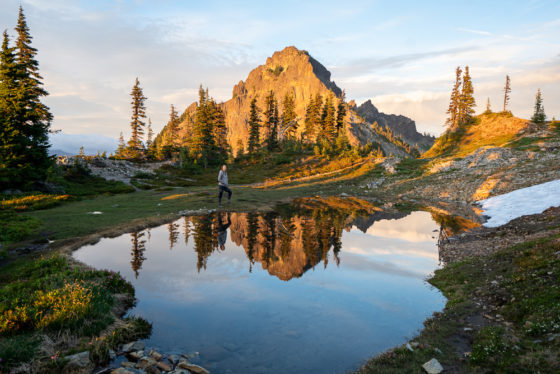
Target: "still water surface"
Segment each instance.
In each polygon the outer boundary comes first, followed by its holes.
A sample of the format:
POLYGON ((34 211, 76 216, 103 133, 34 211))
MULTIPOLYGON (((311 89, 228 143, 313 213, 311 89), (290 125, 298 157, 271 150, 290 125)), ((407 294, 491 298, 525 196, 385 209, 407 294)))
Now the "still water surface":
POLYGON ((147 230, 104 239, 93 245, 83 247, 74 253, 75 258, 94 267, 118 271, 135 286, 138 303, 129 313, 144 317, 153 323, 153 333, 146 343, 167 353, 201 353, 194 361, 216 373, 342 373, 356 368, 372 355, 403 343, 420 329, 425 318, 444 307, 445 298, 424 280, 438 267, 437 237, 440 227, 429 212, 419 211, 408 214, 387 214, 369 203, 351 199, 336 201, 305 200, 265 214, 220 212, 202 216, 184 217, 174 222, 147 230))

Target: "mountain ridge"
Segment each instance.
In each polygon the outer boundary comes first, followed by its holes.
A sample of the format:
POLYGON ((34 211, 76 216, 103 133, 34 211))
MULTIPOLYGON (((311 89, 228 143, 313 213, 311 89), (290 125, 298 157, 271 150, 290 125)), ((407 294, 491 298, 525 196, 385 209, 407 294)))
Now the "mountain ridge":
MULTIPOLYGON (((260 109, 265 107, 265 99, 272 89, 279 102, 281 111, 282 98, 287 94, 294 95, 295 109, 299 124, 296 136, 300 136, 303 131, 306 108, 310 99, 318 94, 324 98, 332 94, 336 103, 342 99, 343 91, 331 78, 331 72, 305 50, 300 50, 293 46, 289 46, 267 58, 266 63, 258 66, 249 73, 246 79, 235 84, 232 90, 232 98, 220 104, 224 112, 227 129, 227 140, 235 154, 240 148, 247 149, 249 129, 247 121, 250 109, 250 102, 253 98, 257 98, 257 105, 260 109)), ((410 156, 410 150, 397 142, 393 142, 377 128, 357 113, 354 107, 347 104, 347 114, 345 118, 345 132, 351 145, 364 145, 371 142, 378 143, 385 153, 405 157, 410 156)), ((177 127, 176 138, 172 140, 174 145, 181 146, 182 140, 191 136, 195 112, 197 107, 196 103, 191 103, 181 117, 181 121, 177 127)), ((164 134, 169 131, 167 125, 160 133, 159 138, 164 138, 164 134)), ((412 147, 417 143, 409 143, 412 147)))

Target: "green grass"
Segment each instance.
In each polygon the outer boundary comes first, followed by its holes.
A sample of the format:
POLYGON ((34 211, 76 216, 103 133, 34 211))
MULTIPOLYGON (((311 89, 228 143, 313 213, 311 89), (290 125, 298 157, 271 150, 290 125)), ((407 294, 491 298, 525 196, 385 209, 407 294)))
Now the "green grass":
POLYGON ((0 333, 2 337, 0 347, 0 369, 6 370, 22 362, 28 361, 34 357, 41 334, 51 334, 56 337, 65 332, 73 336, 90 338, 97 335, 114 321, 111 310, 114 303, 113 294, 118 293, 130 294, 131 300, 135 292, 132 285, 123 279, 119 274, 104 270, 84 270, 72 267, 63 256, 55 254, 50 256, 34 258, 29 257, 16 260, 0 268, 0 333))
POLYGON ((427 165, 429 161, 424 159, 405 158, 397 164, 396 169, 398 177, 414 178, 422 175, 425 169, 425 165, 427 165))
POLYGON ((36 218, 24 215, 11 210, 5 211, 0 210, 0 243, 6 245, 12 242, 17 242, 25 239, 31 236, 38 228, 41 224, 41 220, 36 218))
POLYGON ((425 327, 415 341, 421 343, 420 347, 411 352, 403 346, 374 358, 357 372, 362 373, 422 373, 421 365, 434 357, 440 361, 444 367, 457 372, 528 373, 555 373, 560 371, 560 339, 558 335, 560 331, 560 258, 556 253, 560 250, 559 237, 555 236, 520 244, 486 257, 479 257, 448 265, 442 269, 436 271, 434 277, 428 281, 441 290, 448 299, 445 310, 425 322, 425 327), (485 319, 486 325, 477 331, 465 332, 462 328, 470 326, 468 320, 486 313, 503 316, 505 323, 485 319), (475 298, 494 308, 495 312, 483 309, 475 303, 475 298), (463 339, 464 348, 456 348, 453 343, 463 339), (461 357, 461 349, 471 353, 466 360, 461 357))

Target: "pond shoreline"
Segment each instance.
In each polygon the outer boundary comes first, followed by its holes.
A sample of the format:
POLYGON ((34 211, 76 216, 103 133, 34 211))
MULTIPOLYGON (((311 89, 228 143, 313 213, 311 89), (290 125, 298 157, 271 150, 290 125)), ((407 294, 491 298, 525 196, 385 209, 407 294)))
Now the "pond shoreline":
POLYGON ((424 328, 408 343, 374 357, 355 373, 361 374, 378 373, 424 373, 422 365, 434 358, 440 362, 446 372, 461 373, 513 370, 523 372, 528 371, 548 373, 557 372, 560 368, 557 354, 560 343, 557 321, 557 307, 548 304, 559 298, 558 275, 560 268, 560 208, 550 208, 543 213, 518 218, 503 226, 495 228, 478 227, 452 238, 441 246, 446 266, 436 272, 429 282, 442 291, 448 299, 445 309, 425 321, 424 328))
MULTIPOLYGON (((407 346, 397 347, 378 356, 360 369, 357 373, 382 372, 400 372, 405 368, 412 370, 411 372, 423 372, 421 368, 422 360, 428 361, 427 356, 437 358, 443 365, 445 369, 457 372, 467 372, 472 369, 464 353, 468 353, 475 339, 474 335, 479 331, 472 327, 460 327, 467 330, 461 330, 457 325, 458 315, 462 321, 473 321, 486 320, 478 327, 483 328, 496 323, 489 323, 482 312, 472 306, 459 308, 446 306, 442 313, 437 313, 425 322, 425 327, 410 345, 411 351, 407 346), (464 352, 458 354, 430 343, 433 339, 430 332, 437 324, 442 329, 454 329, 458 331, 450 335, 446 335, 446 339, 456 339, 457 343, 451 346, 459 346, 464 352), (402 360, 403 354, 406 360, 402 360), (410 354, 414 356, 412 360, 410 354)), ((128 222, 81 237, 58 240, 51 244, 44 253, 61 253, 70 260, 72 266, 83 269, 89 269, 86 265, 72 259, 72 252, 83 245, 92 244, 106 237, 115 237, 128 232, 156 226, 169 222, 179 217, 179 213, 171 213, 163 215, 147 217, 128 222)), ((477 207, 470 204, 434 199, 417 199, 406 198, 390 203, 392 210, 398 209, 409 209, 413 207, 431 205, 433 209, 455 212, 459 210, 462 215, 470 218, 477 217, 477 207)), ((474 243, 473 237, 478 239, 475 248, 493 243, 497 234, 501 232, 501 228, 491 230, 481 228, 472 230, 474 234, 461 234, 443 246, 445 262, 452 263, 458 260, 451 254, 459 247, 465 243, 474 243), (484 235, 489 232, 494 232, 494 237, 484 235)), ((450 284, 439 281, 439 270, 429 282, 440 289, 450 301, 455 299, 449 293, 450 284)), ((511 225, 513 232, 524 228, 528 224, 523 216, 511 225)), ((118 318, 114 324, 109 327, 107 331, 124 322, 118 318)), ((260 208, 266 210, 272 208, 269 203, 260 208)), ((204 213, 210 210, 203 209, 194 212, 204 213)), ((523 235, 518 236, 518 243, 523 241, 523 235)), ((478 254, 473 252, 472 255, 475 259, 478 254)), ((377 198, 369 196, 368 200, 377 198)), ((288 201, 295 198, 290 198, 283 201, 288 201)), ((446 271, 449 265, 442 270, 446 271)), ((463 266, 461 261, 458 266, 463 266)), ((506 248, 502 245, 500 249, 506 248)))

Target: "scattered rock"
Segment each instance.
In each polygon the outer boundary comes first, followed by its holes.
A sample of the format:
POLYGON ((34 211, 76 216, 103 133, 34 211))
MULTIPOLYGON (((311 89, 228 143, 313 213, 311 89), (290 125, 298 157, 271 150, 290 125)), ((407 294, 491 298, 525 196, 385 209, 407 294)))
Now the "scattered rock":
POLYGON ((196 374, 209 374, 209 371, 200 366, 183 361, 178 364, 179 369, 180 368, 186 369, 189 371, 196 374))
POLYGON ((144 356, 146 357, 142 357, 136 365, 137 368, 145 369, 151 366, 155 366, 157 362, 157 361, 150 357, 144 356))
POLYGON ((129 357, 135 361, 137 361, 141 359, 144 355, 144 351, 133 351, 128 354, 129 357))
POLYGON ((171 355, 167 355, 167 359, 171 362, 170 363, 174 365, 178 363, 179 361, 179 356, 175 354, 169 354, 171 355))
POLYGON ((152 366, 150 366, 146 368, 146 374, 161 374, 161 370, 156 367, 152 366))
POLYGON ((137 374, 134 371, 127 369, 120 367, 122 368, 118 368, 112 371, 111 370, 111 374, 137 374))
POLYGON ((134 342, 123 345, 122 350, 124 353, 128 353, 132 351, 140 351, 145 349, 145 345, 144 343, 140 341, 135 341, 137 342, 134 342))
POLYGON ((429 374, 438 374, 442 372, 443 368, 437 359, 433 358, 431 360, 427 362, 422 365, 423 369, 429 374))
POLYGON ((85 351, 66 357, 69 361, 64 368, 62 372, 65 373, 90 373, 94 367, 93 363, 89 359, 89 351, 85 351))
POLYGON ((150 349, 149 356, 151 357, 157 361, 161 360, 163 356, 162 354, 152 349, 151 351, 150 349))
POLYGON ((161 361, 157 363, 157 367, 162 370, 165 371, 170 371, 172 370, 172 366, 171 365, 166 363, 162 361, 161 361))

